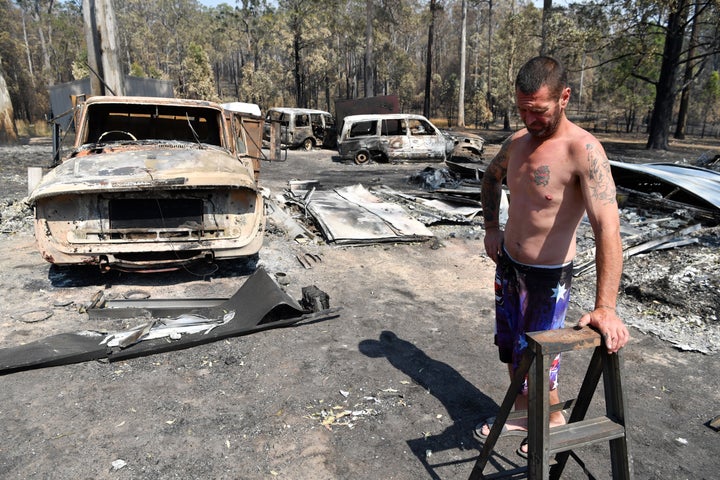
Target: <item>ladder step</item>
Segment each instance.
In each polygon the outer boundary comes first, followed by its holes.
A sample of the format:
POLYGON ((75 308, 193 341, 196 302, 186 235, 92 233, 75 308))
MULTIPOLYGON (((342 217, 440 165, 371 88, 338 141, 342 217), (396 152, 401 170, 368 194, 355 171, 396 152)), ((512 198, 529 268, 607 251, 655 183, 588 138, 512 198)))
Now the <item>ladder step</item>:
POLYGON ((565 425, 554 427, 550 429, 550 455, 584 446, 615 439, 625 436, 625 427, 606 416, 569 423, 565 425))

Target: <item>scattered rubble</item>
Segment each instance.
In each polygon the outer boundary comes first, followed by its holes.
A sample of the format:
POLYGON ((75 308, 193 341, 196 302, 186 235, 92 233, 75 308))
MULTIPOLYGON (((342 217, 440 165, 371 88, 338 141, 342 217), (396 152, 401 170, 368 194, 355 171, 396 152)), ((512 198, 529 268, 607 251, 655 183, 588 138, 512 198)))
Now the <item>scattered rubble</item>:
MULTIPOLYGON (((654 244, 651 248, 644 247, 636 254, 628 255, 624 263, 621 291, 618 301, 618 312, 627 323, 641 331, 659 337, 680 349, 712 354, 720 352, 716 339, 720 337, 720 322, 716 314, 720 309, 720 227, 701 227, 681 216, 667 217, 624 207, 621 211, 621 222, 624 231, 623 240, 626 252, 632 252, 633 247, 654 244)), ((578 266, 591 257, 594 244, 590 225, 582 224, 578 236, 578 266)), ((574 279, 574 298, 592 298, 595 275, 580 275, 574 279)), ((578 305, 585 310, 593 305, 578 305)))
MULTIPOLYGON (((696 224, 689 211, 681 208, 671 212, 664 210, 655 211, 648 205, 632 206, 628 204, 621 209, 624 247, 631 249, 662 239, 667 239, 651 248, 641 247, 625 261, 619 304, 619 311, 628 324, 668 341, 678 348, 712 354, 718 353, 720 346, 714 339, 720 338, 720 324, 716 312, 720 311, 720 226, 704 226, 690 231, 686 230, 696 224)), ((430 168, 408 178, 408 192, 382 186, 369 188, 371 192, 384 200, 401 204, 409 214, 429 226, 436 237, 438 247, 446 237, 463 237, 480 241, 483 235, 481 218, 454 217, 422 204, 416 199, 440 197, 445 201, 479 205, 479 179, 468 178, 467 171, 482 172, 481 162, 471 160, 465 174, 459 175, 456 169, 442 169, 430 168)), ((296 229, 298 244, 315 247, 325 241, 307 212, 293 215, 292 201, 298 206, 324 188, 319 182, 293 180, 293 194, 285 197, 291 204, 273 203, 268 229, 270 235, 275 227, 287 235, 287 228, 296 229)), ((2 170, 2 179, 10 185, 5 198, 0 199, 0 236, 32 231, 32 211, 22 199, 22 186, 17 186, 19 172, 2 170)), ((594 286, 594 274, 576 276, 573 298, 578 309, 588 309, 594 286)), ((588 224, 582 224, 579 231, 577 267, 584 265, 592 258, 593 238, 588 224)), ((316 247, 306 251, 298 251, 296 258, 306 268, 310 268, 322 258, 316 247)), ((23 158, 32 160, 29 150, 37 149, 36 160, 49 146, 41 145, 8 148, 21 149, 23 158)))
MULTIPOLYGON (((620 211, 625 257, 625 263, 618 308, 620 314, 629 325, 668 341, 680 349, 712 354, 719 352, 720 346, 713 340, 720 337, 720 323, 715 312, 720 311, 720 255, 717 249, 720 244, 720 229, 713 220, 719 213, 704 209, 700 211, 691 205, 678 203, 678 209, 668 212, 669 201, 656 202, 657 210, 643 201, 637 207, 628 199, 620 211)), ((402 205, 409 215, 434 229, 446 229, 448 236, 464 235, 468 238, 482 239, 482 221, 474 215, 480 211, 479 207, 467 207, 467 203, 480 203, 480 183, 455 169, 428 167, 408 177, 408 183, 421 191, 399 192, 382 185, 371 188, 371 192, 387 201, 402 205), (454 208, 467 208, 471 213, 450 210, 428 202, 442 202, 454 208)), ((578 309, 588 310, 594 295, 594 241, 591 228, 587 222, 582 222, 578 234, 578 255, 576 259, 574 300, 578 309)), ((476 172, 482 172, 478 162, 471 162, 478 167, 476 172)), ((323 193, 313 190, 315 196, 323 193)), ((326 231, 323 236, 329 242, 326 231)))
POLYGON ((29 205, 22 200, 8 199, 4 199, 0 201, 0 235, 9 235, 21 232, 30 232, 33 227, 33 219, 32 210, 29 205))

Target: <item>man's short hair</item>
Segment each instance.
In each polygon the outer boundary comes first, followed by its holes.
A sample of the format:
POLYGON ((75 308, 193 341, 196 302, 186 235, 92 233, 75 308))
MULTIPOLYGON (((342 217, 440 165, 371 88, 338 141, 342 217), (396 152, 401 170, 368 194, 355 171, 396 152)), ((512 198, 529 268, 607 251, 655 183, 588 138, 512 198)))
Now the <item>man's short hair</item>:
POLYGON ((531 94, 537 92, 543 85, 547 85, 550 91, 555 97, 559 98, 563 90, 567 85, 567 73, 563 65, 557 60, 551 57, 543 56, 538 56, 529 60, 522 66, 517 75, 515 85, 516 89, 525 94, 531 94))

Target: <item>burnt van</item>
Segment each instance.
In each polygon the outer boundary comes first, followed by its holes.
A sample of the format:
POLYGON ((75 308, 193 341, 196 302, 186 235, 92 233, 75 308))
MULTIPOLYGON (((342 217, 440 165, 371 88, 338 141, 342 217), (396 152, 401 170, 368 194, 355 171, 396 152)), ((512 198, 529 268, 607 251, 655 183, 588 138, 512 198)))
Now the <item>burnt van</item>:
POLYGON ((341 132, 338 138, 338 152, 343 160, 352 160, 358 164, 364 164, 371 160, 391 162, 408 160, 443 161, 453 152, 455 141, 443 133, 422 115, 410 114, 367 114, 365 115, 352 115, 344 118, 341 132))
POLYGON ((283 107, 275 107, 267 110, 265 117, 264 140, 270 142, 270 126, 272 122, 278 122, 280 126, 280 142, 282 146, 289 148, 302 148, 308 151, 317 146, 335 148, 337 134, 334 119, 330 113, 326 111, 311 109, 283 107))

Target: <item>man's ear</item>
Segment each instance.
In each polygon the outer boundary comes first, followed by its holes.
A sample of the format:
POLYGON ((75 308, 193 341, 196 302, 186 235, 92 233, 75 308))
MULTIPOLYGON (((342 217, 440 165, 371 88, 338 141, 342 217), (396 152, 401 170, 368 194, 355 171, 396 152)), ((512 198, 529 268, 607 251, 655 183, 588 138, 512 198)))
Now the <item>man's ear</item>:
POLYGON ((561 108, 566 108, 569 102, 571 91, 570 87, 567 87, 563 89, 563 90, 560 97, 560 104, 561 108))

